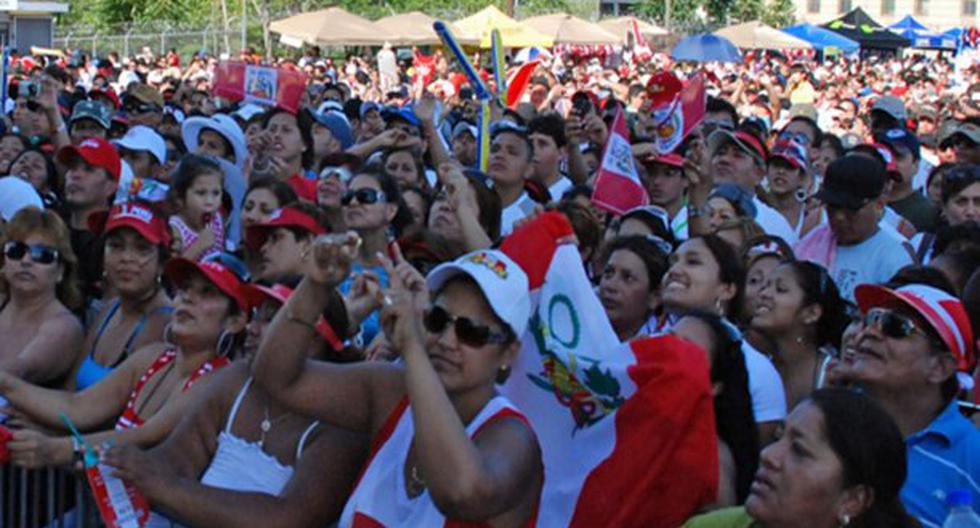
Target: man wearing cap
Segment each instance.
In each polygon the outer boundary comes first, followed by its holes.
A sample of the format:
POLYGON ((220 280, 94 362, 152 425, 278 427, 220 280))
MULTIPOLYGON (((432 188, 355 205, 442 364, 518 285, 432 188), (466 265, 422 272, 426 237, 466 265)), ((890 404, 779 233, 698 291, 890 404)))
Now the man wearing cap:
POLYGON ((294 274, 301 275, 309 262, 313 243, 316 237, 327 232, 324 215, 313 205, 299 203, 275 211, 262 223, 250 225, 246 230, 246 242, 249 248, 261 255, 259 279, 276 280, 286 275, 294 274))
POLYGON ((967 121, 955 125, 949 133, 940 139, 940 150, 952 148, 954 152, 956 162, 963 163, 980 164, 980 125, 972 121, 967 121))
POLYGON ((166 144, 161 136, 151 128, 142 125, 138 125, 130 128, 122 138, 111 142, 118 148, 121 158, 128 163, 135 177, 145 179, 157 179, 163 166, 166 162, 166 144))
POLYGON ((917 138, 910 132, 903 128, 893 128, 875 135, 875 141, 886 146, 892 155, 898 177, 894 180, 888 195, 888 206, 910 222, 918 231, 933 232, 936 227, 938 212, 935 207, 927 197, 913 188, 913 180, 919 171, 920 155, 920 147, 917 138))
POLYGON ((907 114, 904 103, 900 98, 893 96, 882 96, 875 101, 870 112, 871 124, 871 132, 876 135, 890 129, 899 128, 906 128, 907 114))
POLYGON ((123 108, 131 125, 143 125, 154 128, 162 122, 164 101, 162 94, 155 88, 146 84, 137 83, 130 86, 123 99, 123 108))
POLYGON ((94 101, 83 100, 76 103, 73 109, 69 122, 69 134, 72 144, 77 145, 85 139, 90 138, 100 138, 105 139, 111 124, 112 113, 101 104, 94 101))
MULTIPOLYGON (((741 187, 751 195, 756 209, 755 221, 768 233, 782 238, 789 243, 794 243, 798 237, 786 219, 777 211, 759 200, 755 193, 756 186, 759 185, 766 172, 766 165, 768 153, 764 144, 759 138, 747 130, 739 129, 732 131, 718 128, 708 137, 708 146, 710 154, 710 168, 714 183, 732 183, 741 187)), ((704 216, 707 196, 696 196, 692 195, 692 200, 688 207, 688 215, 691 219, 704 216)))
POLYGON ((351 147, 354 143, 353 133, 349 122, 343 113, 335 110, 330 110, 324 113, 313 111, 309 112, 314 119, 314 125, 311 130, 316 165, 326 156, 342 152, 351 147))
POLYGON ((116 191, 122 168, 122 162, 115 148, 103 139, 91 138, 83 141, 78 145, 67 146, 58 151, 57 160, 66 167, 64 195, 68 211, 68 223, 72 247, 79 260, 79 277, 87 298, 98 298, 100 293, 98 284, 101 280, 102 270, 102 247, 98 236, 89 230, 89 218, 92 214, 107 210, 116 191))
POLYGON ((662 208, 668 212, 670 220, 670 227, 676 240, 686 240, 688 236, 688 224, 687 211, 684 206, 688 187, 688 181, 683 172, 684 158, 674 152, 669 154, 648 156, 640 160, 641 166, 645 169, 643 181, 651 203, 662 208))
POLYGON ((385 122, 381 115, 381 109, 377 102, 367 101, 362 103, 359 110, 360 118, 360 124, 358 130, 358 143, 372 138, 382 133, 385 128, 385 122))
POLYGON ((885 206, 885 174, 880 162, 865 156, 848 155, 833 162, 828 166, 822 187, 817 196, 826 206, 828 224, 813 230, 796 245, 797 258, 814 261, 828 269, 843 297, 852 300, 855 286, 865 283, 882 283, 890 279, 900 268, 913 263, 911 247, 879 227, 879 219, 885 206), (816 246, 821 246, 819 251, 814 250, 816 246))
POLYGON ((892 416, 907 442, 907 478, 900 496, 908 512, 918 518, 923 526, 941 526, 948 515, 945 499, 953 490, 968 490, 973 494, 972 508, 980 512, 980 431, 960 413, 956 398, 959 391, 973 385, 969 375, 976 366, 975 341, 969 318, 961 302, 949 294, 928 286, 913 284, 893 290, 875 285, 863 284, 854 292, 865 320, 856 340, 856 355, 848 376, 892 416))
POLYGON ((477 151, 478 147, 477 140, 479 134, 476 126, 466 121, 461 120, 455 126, 452 133, 452 155, 465 167, 475 167, 477 162, 477 151))
POLYGON ((500 232, 501 236, 505 236, 511 232, 514 223, 528 215, 533 211, 535 204, 525 190, 525 182, 533 173, 533 147, 524 128, 506 121, 500 121, 492 132, 492 137, 487 172, 493 183, 494 190, 500 198, 502 206, 500 232))

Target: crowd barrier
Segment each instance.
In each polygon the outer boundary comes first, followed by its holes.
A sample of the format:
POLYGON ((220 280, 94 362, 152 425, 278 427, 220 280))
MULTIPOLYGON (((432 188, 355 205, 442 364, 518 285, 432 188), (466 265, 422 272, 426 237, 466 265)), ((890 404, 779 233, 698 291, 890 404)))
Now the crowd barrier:
POLYGON ((53 469, 27 470, 9 465, 0 466, 0 528, 95 528, 100 525, 95 507, 87 493, 87 485, 75 473, 62 469, 53 469))

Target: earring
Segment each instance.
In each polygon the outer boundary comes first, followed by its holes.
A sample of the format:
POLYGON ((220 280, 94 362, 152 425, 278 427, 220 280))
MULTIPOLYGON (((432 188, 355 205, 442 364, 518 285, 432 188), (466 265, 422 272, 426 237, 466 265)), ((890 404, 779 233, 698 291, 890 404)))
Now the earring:
POLYGON ((716 299, 715 307, 716 311, 720 316, 724 317, 725 313, 724 312, 724 308, 722 302, 723 301, 719 298, 716 299))
POLYGON ((503 365, 498 368, 498 371, 495 380, 497 384, 502 384, 506 382, 509 377, 510 373, 510 365, 503 365))
POLYGON ((850 522, 850 518, 849 514, 845 513, 846 514, 843 514, 840 523, 841 521, 841 526, 848 526, 850 522))
POLYGON ((804 341, 804 339, 802 335, 796 337, 796 343, 802 345, 804 341))
POLYGON ((172 323, 168 323, 165 327, 163 334, 163 340, 166 344, 170 345, 174 345, 172 338, 172 323))
POLYGON ((218 341, 217 352, 220 357, 229 357, 230 354, 234 345, 234 339, 235 335, 223 329, 218 341))

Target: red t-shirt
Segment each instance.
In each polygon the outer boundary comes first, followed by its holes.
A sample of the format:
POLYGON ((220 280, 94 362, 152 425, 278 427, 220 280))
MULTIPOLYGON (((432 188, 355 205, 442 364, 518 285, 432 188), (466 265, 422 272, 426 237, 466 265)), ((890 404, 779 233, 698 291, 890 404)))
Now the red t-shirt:
POLYGON ((310 179, 305 177, 301 174, 295 174, 288 179, 287 182, 297 195, 302 199, 310 201, 315 203, 317 200, 317 184, 316 180, 310 179))

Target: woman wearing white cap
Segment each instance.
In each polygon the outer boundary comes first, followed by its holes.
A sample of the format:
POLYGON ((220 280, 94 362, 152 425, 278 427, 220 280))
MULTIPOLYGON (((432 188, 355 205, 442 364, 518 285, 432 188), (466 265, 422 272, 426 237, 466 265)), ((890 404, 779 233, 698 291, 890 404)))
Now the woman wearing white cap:
POLYGON ((188 152, 204 155, 211 155, 230 162, 240 170, 243 169, 248 153, 243 131, 232 117, 222 114, 216 114, 209 117, 192 117, 185 120, 181 127, 181 135, 188 152))
POLYGON ((384 259, 393 286, 384 295, 383 324, 390 345, 401 354, 401 365, 371 362, 345 366, 311 363, 302 351, 315 333, 314 324, 327 302, 331 290, 344 279, 357 252, 357 237, 350 235, 320 238, 315 249, 315 265, 270 325, 252 369, 257 381, 289 408, 350 429, 369 433, 374 437, 368 463, 341 517, 340 526, 363 524, 391 526, 437 526, 481 523, 496 526, 524 526, 533 523, 543 480, 541 454, 534 433, 522 415, 494 389, 499 376, 506 373, 520 348, 518 337, 526 327, 530 311, 527 275, 509 258, 499 251, 481 250, 435 268, 425 281, 396 251, 394 263, 384 259))

